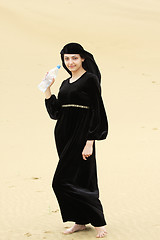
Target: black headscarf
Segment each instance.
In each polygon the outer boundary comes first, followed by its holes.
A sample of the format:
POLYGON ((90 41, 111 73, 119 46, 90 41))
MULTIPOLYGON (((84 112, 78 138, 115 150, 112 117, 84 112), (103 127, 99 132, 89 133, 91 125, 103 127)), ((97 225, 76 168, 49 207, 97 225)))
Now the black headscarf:
POLYGON ((62 64, 63 66, 70 75, 72 76, 72 74, 66 66, 64 62, 64 54, 80 54, 82 58, 86 59, 82 62, 82 67, 87 71, 93 73, 98 76, 99 82, 100 84, 101 80, 101 74, 97 65, 92 54, 84 50, 84 49, 80 44, 76 43, 69 43, 64 46, 60 53, 61 54, 62 64))

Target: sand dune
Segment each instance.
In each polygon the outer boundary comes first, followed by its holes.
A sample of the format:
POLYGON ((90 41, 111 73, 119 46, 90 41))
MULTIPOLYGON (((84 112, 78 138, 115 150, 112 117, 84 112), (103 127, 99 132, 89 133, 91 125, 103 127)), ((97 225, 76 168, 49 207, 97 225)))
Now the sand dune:
MULTIPOLYGON (((159 145, 160 127, 159 98, 160 80, 159 66, 160 58, 160 3, 156 0, 127 1, 123 0, 78 1, 66 0, 54 1, 46 0, 22 1, 18 0, 12 1, 1 0, 0 4, 1 36, 1 62, 0 66, 1 80, 1 118, 0 122, 1 136, 1 157, 0 180, 1 186, 0 209, 1 240, 46 239, 51 240, 74 239, 95 239, 94 229, 89 225, 86 231, 68 236, 63 236, 61 232, 73 223, 62 223, 58 205, 51 187, 52 178, 58 159, 53 134, 53 130, 56 122, 49 119, 44 104, 44 94, 39 91, 37 86, 47 71, 61 62, 59 53, 64 44, 73 41, 81 43, 85 49, 93 53, 102 73, 102 93, 108 115, 110 128, 107 140, 96 142, 97 148, 97 158, 100 194, 104 209, 107 222, 108 240, 124 240, 158 239, 160 232, 160 193, 159 189, 160 183, 159 145)), ((61 81, 69 76, 62 68, 51 91, 57 95, 61 81)))

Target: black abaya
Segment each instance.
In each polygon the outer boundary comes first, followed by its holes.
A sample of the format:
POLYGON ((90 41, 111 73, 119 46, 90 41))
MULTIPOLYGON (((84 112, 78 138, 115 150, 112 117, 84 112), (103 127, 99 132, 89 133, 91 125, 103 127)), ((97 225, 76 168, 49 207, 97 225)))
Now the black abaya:
POLYGON ((86 71, 80 78, 75 81, 70 83, 70 79, 71 77, 63 81, 59 89, 58 98, 53 94, 49 99, 45 99, 45 105, 49 115, 52 119, 57 120, 54 131, 55 139, 59 160, 53 179, 53 183, 52 186, 58 201, 60 208, 63 222, 69 221, 73 221, 79 224, 86 224, 90 223, 94 226, 104 226, 106 224, 101 203, 99 199, 99 193, 97 177, 97 172, 95 152, 95 141, 93 144, 93 153, 85 161, 82 156, 82 152, 85 146, 87 140, 100 140, 107 138, 108 128, 108 122, 101 94, 101 87, 97 76, 86 71))

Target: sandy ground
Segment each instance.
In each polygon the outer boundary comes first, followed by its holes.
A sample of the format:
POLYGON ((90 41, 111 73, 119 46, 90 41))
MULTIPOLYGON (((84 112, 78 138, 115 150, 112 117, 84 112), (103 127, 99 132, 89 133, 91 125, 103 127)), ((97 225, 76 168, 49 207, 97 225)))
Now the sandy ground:
MULTIPOLYGON (((0 60, 1 112, 0 126, 1 136, 1 157, 0 180, 1 189, 0 200, 0 240, 43 240, 70 240, 95 239, 94 229, 89 225, 86 231, 65 236, 61 233, 65 227, 71 226, 72 222, 62 223, 58 205, 51 187, 52 177, 58 161, 53 132, 56 121, 52 121, 47 114, 44 103, 44 94, 38 90, 37 86, 48 70, 60 63, 60 50, 67 42, 78 42, 83 45, 85 49, 93 53, 102 73, 102 93, 109 120, 109 134, 107 139, 103 141, 96 141, 98 171, 100 194, 107 222, 108 240, 157 240, 160 234, 160 152, 159 147, 160 137, 160 113, 159 109, 160 93, 160 74, 159 70, 160 58, 160 2, 156 0, 103 0, 97 1, 91 0, 83 1, 62 0, 56 1, 52 0, 13 0, 15 1, 1 0, 0 5, 1 56, 0 60)), ((60 84, 68 75, 65 70, 61 69, 55 83, 52 87, 52 92, 57 95, 60 84)))

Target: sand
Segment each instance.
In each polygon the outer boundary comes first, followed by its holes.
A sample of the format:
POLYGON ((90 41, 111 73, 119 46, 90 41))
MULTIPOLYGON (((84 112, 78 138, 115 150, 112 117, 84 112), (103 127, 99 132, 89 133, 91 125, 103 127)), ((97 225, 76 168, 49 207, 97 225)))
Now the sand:
MULTIPOLYGON (((61 218, 57 201, 51 187, 52 179, 58 160, 53 132, 56 121, 51 120, 46 111, 44 103, 44 94, 38 90, 37 86, 47 71, 58 64, 61 64, 59 51, 67 42, 78 42, 83 45, 85 49, 93 53, 101 71, 102 77, 102 93, 109 120, 109 134, 107 139, 102 141, 96 141, 96 148, 100 194, 107 222, 108 240, 157 240, 160 234, 160 165, 159 161, 160 157, 159 143, 160 139, 160 113, 159 109, 160 93, 160 74, 159 70, 160 56, 160 4, 158 0, 120 0, 81 1, 63 0, 57 1, 45 0, 23 1, 17 0, 11 1, 1 0, 0 4, 1 56, 0 70, 1 100, 1 117, 0 121, 1 141, 1 157, 0 180, 1 189, 0 206, 0 240, 39 240, 43 239, 52 240, 70 240, 95 239, 94 229, 89 224, 86 231, 64 236, 61 232, 67 227, 72 226, 71 222, 63 223, 61 218)), ((52 87, 52 93, 57 95, 60 84, 68 75, 65 70, 61 69, 55 83, 52 87)))

